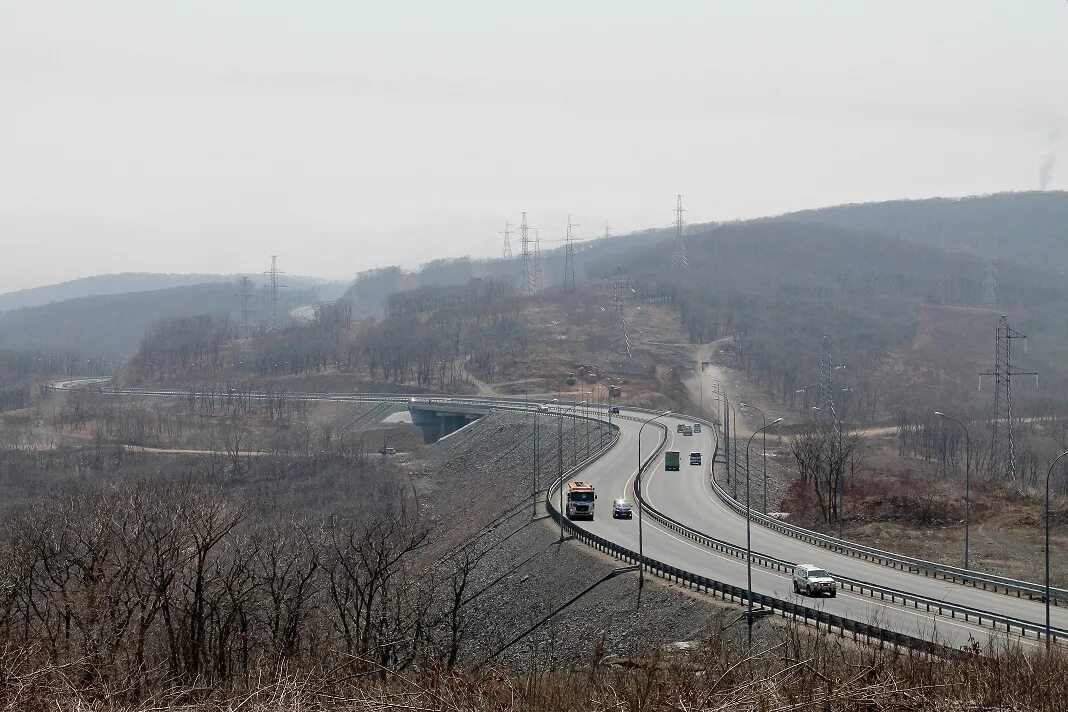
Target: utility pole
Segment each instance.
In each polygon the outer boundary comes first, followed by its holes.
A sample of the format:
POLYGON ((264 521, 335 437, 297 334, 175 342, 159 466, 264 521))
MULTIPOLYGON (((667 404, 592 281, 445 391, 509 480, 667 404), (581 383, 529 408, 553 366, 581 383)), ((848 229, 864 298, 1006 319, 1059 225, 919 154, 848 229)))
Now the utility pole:
POLYGON ((676 216, 675 227, 676 231, 675 238, 674 252, 671 263, 672 267, 684 270, 688 270, 688 261, 683 237, 684 229, 683 215, 684 211, 682 206, 681 193, 677 197, 677 206, 675 210, 676 216))
POLYGON ((268 331, 277 331, 281 326, 281 317, 279 313, 280 304, 281 300, 280 291, 287 287, 281 281, 286 273, 278 269, 277 262, 277 255, 271 255, 271 269, 263 275, 269 278, 269 288, 270 292, 269 297, 271 306, 270 319, 268 327, 268 331))
POLYGON ((521 296, 532 296, 536 291, 536 280, 534 259, 529 232, 530 228, 527 223, 527 215, 525 210, 522 214, 521 223, 519 227, 520 241, 521 272, 518 287, 521 296))
POLYGON ((251 288, 250 278, 244 275, 241 279, 241 292, 233 297, 240 299, 241 319, 241 339, 246 340, 251 339, 252 327, 251 319, 253 311, 251 304, 254 295, 251 288))
POLYGON ((576 292, 575 266, 574 261, 574 244, 573 227, 578 227, 571 222, 571 216, 569 213, 568 218, 565 242, 564 290, 567 294, 576 292))
POLYGON ((613 282, 612 326, 610 344, 610 350, 613 355, 629 360, 632 355, 626 328, 624 294, 626 282, 626 276, 621 267, 618 265, 613 282))
POLYGON ((502 253, 502 259, 507 260, 513 259, 513 256, 511 242, 511 235, 513 231, 510 222, 506 220, 505 224, 505 228, 501 233, 504 237, 502 253))
POLYGON ((984 278, 982 286, 982 307, 988 309, 997 310, 997 289, 996 274, 997 260, 994 256, 987 259, 984 270, 984 278))
POLYGON ((543 289, 542 272, 542 259, 540 249, 540 232, 535 229, 534 252, 534 275, 535 291, 543 289))
POLYGON ((1026 372, 1015 369, 1012 364, 1012 341, 1016 339, 1024 339, 1025 355, 1027 351, 1026 336, 1012 328, 1008 324, 1006 315, 1002 314, 996 329, 995 360, 993 368, 980 374, 980 389, 983 376, 993 377, 995 384, 991 441, 990 464, 992 473, 1005 472, 1011 480, 1016 478, 1016 467, 1013 422, 1011 381, 1014 376, 1035 376, 1036 391, 1038 386, 1038 372, 1026 372))

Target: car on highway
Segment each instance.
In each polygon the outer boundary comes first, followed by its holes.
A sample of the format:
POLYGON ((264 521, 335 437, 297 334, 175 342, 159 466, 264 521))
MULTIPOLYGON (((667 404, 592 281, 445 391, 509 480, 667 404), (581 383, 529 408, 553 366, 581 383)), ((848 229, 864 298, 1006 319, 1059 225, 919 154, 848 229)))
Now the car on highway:
POLYGON ((699 423, 694 423, 692 427, 693 432, 696 433, 700 433, 701 431, 701 424, 699 423))
POLYGON ((678 433, 684 433, 685 430, 687 426, 683 423, 679 423, 677 426, 676 431, 678 433))
POLYGON ((615 406, 613 406, 609 408, 609 413, 612 414, 619 414, 619 407, 615 406))
POLYGON ((691 436, 693 435, 693 431, 692 427, 688 426, 684 426, 683 425, 684 429, 681 433, 685 436, 691 436))
POLYGON ((621 498, 614 500, 612 514, 613 518, 624 518, 631 519, 633 516, 632 504, 628 500, 621 498))
POLYGON ((824 570, 812 564, 801 564, 794 567, 793 586, 794 592, 807 596, 826 595, 830 597, 836 597, 837 584, 835 580, 824 570))
POLYGON ((387 447, 383 447, 381 452, 383 456, 388 456, 396 454, 395 448, 386 446, 387 447))
POLYGON ((689 458, 690 465, 702 465, 702 453, 697 451, 690 453, 689 458))

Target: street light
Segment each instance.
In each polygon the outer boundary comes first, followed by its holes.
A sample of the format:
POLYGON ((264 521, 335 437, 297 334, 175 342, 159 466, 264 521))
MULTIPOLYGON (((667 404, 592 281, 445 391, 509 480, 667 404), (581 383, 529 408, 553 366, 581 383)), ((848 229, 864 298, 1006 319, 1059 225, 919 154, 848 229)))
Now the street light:
POLYGON ((561 410, 557 409, 558 417, 558 458, 559 492, 560 509, 559 510, 560 532, 560 541, 564 540, 564 519, 566 515, 564 505, 564 479, 563 456, 563 418, 571 411, 583 404, 581 403, 575 403, 567 409, 561 410))
POLYGON ((752 579, 751 540, 751 516, 750 493, 749 460, 749 448, 755 435, 782 421, 781 417, 769 423, 764 425, 750 436, 746 448, 746 542, 747 558, 746 562, 747 574, 747 624, 748 646, 752 649, 752 626, 753 604, 752 579))
POLYGON ((665 411, 644 421, 639 429, 638 442, 638 463, 635 486, 637 497, 639 544, 639 563, 640 567, 639 574, 639 588, 643 587, 644 581, 643 519, 642 517, 641 488, 641 481, 643 466, 641 455, 641 436, 645 426, 654 421, 660 418, 670 415, 670 411, 665 411))
POLYGON ((970 435, 968 429, 962 421, 947 415, 939 411, 935 411, 934 414, 944 419, 952 421, 961 426, 965 433, 966 439, 966 500, 965 523, 964 562, 964 569, 969 570, 970 517, 970 435))
MULTIPOLYGON (((762 450, 763 472, 763 511, 765 514, 768 512, 767 503, 768 485, 766 451, 766 432, 762 432, 762 450)), ((742 408, 750 408, 757 411, 760 415, 762 419, 762 431, 766 426, 766 417, 763 411, 759 408, 751 404, 744 402, 740 404, 742 408)))
POLYGON ((1045 503, 1045 613, 1046 647, 1048 652, 1051 645, 1050 600, 1050 489, 1050 477, 1056 463, 1068 453, 1067 451, 1057 456, 1051 464, 1048 470, 1046 480, 1045 503))

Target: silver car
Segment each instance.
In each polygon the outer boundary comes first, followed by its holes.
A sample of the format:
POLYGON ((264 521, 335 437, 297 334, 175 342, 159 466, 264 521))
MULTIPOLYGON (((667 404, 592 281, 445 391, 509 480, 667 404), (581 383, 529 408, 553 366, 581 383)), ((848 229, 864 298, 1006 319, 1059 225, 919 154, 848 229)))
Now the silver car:
POLYGON ((796 565, 793 574, 793 591, 806 596, 825 595, 835 598, 837 585, 834 579, 824 570, 811 564, 796 565))
POLYGON ((631 519, 633 516, 632 504, 628 500, 620 498, 613 501, 612 514, 613 518, 624 518, 631 519))

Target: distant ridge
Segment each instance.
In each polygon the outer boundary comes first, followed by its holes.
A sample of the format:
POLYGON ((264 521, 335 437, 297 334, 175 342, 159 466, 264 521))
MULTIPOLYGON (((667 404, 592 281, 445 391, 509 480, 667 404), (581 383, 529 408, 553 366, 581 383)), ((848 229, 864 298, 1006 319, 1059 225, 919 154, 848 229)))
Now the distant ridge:
MULTIPOLYGON (((138 272, 120 273, 90 276, 59 283, 0 293, 0 311, 39 306, 71 299, 157 290, 208 283, 233 282, 241 275, 194 273, 173 274, 138 272)), ((332 300, 344 293, 351 283, 347 281, 331 280, 292 275, 287 277, 287 281, 293 288, 317 290, 319 299, 332 300)), ((254 281, 260 281, 257 274, 254 281)))

